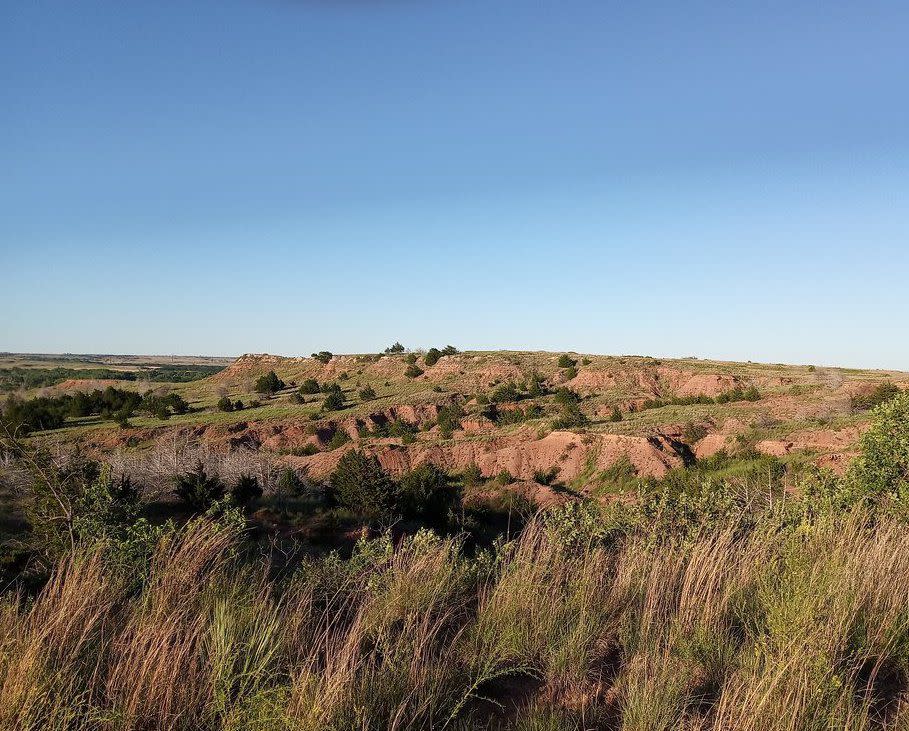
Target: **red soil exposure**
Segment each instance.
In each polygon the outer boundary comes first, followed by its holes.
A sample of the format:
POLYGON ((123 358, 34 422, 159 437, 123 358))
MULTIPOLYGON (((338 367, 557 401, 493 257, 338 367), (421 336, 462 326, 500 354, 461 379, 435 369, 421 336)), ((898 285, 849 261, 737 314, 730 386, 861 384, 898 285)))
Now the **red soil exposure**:
MULTIPOLYGON (((531 480, 537 471, 546 472, 555 466, 558 470, 557 479, 564 482, 574 480, 583 473, 601 471, 611 466, 622 457, 626 457, 641 476, 663 476, 668 470, 682 465, 684 460, 667 437, 648 438, 605 434, 582 435, 564 431, 554 431, 539 440, 527 434, 483 440, 468 440, 446 444, 431 444, 420 442, 404 445, 385 440, 362 445, 365 452, 376 455, 383 467, 393 474, 400 475, 426 462, 432 463, 449 472, 458 472, 473 464, 477 465, 484 476, 491 477, 505 470, 519 480, 531 480)), ((333 470, 343 453, 353 445, 347 447, 306 457, 286 457, 287 461, 306 470, 314 477, 324 477, 333 470)))

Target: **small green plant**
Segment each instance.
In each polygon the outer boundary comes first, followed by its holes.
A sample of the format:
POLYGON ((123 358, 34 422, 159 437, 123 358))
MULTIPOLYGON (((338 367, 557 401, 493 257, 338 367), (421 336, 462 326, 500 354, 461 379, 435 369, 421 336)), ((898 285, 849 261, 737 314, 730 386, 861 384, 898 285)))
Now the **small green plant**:
POLYGON ((366 386, 360 390, 358 394, 360 399, 363 401, 367 401, 375 399, 377 394, 374 389, 370 386, 366 386))
POLYGON ((404 372, 404 376, 408 378, 416 378, 424 374, 424 371, 415 364, 410 364, 404 372))
POLYGON ((616 422, 622 422, 623 418, 622 414, 617 405, 613 407, 613 408, 608 421, 615 423, 616 422))
POLYGON ((234 409, 234 404, 228 396, 222 396, 217 403, 217 407, 220 411, 225 412, 232 412, 234 409))

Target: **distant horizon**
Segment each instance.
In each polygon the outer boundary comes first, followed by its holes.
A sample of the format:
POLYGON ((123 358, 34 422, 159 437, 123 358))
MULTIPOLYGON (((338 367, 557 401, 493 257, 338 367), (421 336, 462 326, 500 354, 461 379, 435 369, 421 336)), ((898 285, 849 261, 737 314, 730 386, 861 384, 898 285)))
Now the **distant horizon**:
MULTIPOLYGON (((886 366, 872 366, 860 364, 836 364, 817 361, 782 361, 729 358, 689 354, 684 356, 653 353, 618 353, 564 349, 558 350, 540 349, 490 348, 458 348, 459 353, 559 354, 566 353, 587 356, 617 358, 650 358, 656 360, 662 359, 675 361, 688 360, 707 362, 777 366, 810 366, 843 370, 871 370, 888 372, 909 373, 909 369, 886 366)), ((247 356, 272 356, 291 359, 302 358, 312 358, 312 354, 246 351, 235 355, 192 353, 150 353, 76 352, 24 351, 0 350, 0 356, 43 356, 63 358, 96 357, 119 358, 196 358, 232 360, 247 356)), ((393 355, 383 350, 331 351, 333 356, 393 355)), ((431 346, 405 347, 405 353, 425 353, 431 346)))

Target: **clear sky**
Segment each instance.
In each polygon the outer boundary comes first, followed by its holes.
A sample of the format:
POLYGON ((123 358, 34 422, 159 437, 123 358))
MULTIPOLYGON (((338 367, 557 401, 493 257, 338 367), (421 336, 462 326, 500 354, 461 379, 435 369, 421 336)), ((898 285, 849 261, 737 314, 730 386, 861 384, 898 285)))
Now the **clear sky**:
POLYGON ((512 348, 909 368, 909 2, 609 2, 605 0, 221 0, 118 2, 4 2, 0 49, 0 351, 228 354, 374 351, 398 340, 411 347, 512 348))

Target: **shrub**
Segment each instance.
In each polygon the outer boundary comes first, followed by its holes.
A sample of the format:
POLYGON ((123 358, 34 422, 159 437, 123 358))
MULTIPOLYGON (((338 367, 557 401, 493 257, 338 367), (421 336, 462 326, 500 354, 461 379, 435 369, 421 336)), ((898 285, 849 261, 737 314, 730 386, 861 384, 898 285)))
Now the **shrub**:
POLYGON ((527 393, 530 398, 536 398, 544 396, 548 393, 545 382, 540 374, 534 372, 530 377, 528 382, 527 393))
POLYGON ((374 457, 368 457, 359 451, 354 450, 344 454, 330 478, 330 497, 339 505, 372 522, 383 522, 394 518, 396 512, 394 483, 374 457))
POLYGON ((334 411, 342 409, 345 407, 345 398, 343 393, 340 389, 329 392, 323 403, 322 408, 327 411, 334 411))
POLYGON ((234 409, 234 405, 230 398, 226 396, 222 396, 217 403, 217 407, 220 411, 225 412, 232 412, 234 409))
POLYGON ((427 524, 443 530, 457 521, 456 507, 460 504, 460 493, 447 474, 433 464, 424 463, 402 477, 398 486, 398 510, 406 517, 423 519, 427 524))
POLYGON ((761 395, 757 388, 753 385, 745 390, 744 395, 744 400, 753 402, 757 401, 761 399, 761 395))
POLYGON ((441 351, 442 355, 449 356, 459 353, 458 349, 451 345, 446 345, 441 351))
POLYGON ((614 406, 609 418, 610 422, 621 422, 623 418, 621 412, 618 407, 619 406, 614 406))
POLYGON ((263 490, 255 476, 248 474, 241 474, 230 492, 233 502, 239 506, 246 507, 256 500, 262 497, 263 490))
POLYGON ((290 496, 299 496, 302 492, 305 485, 296 472, 291 467, 286 467, 281 471, 276 482, 276 487, 279 494, 290 496))
POLYGON ((312 357, 321 363, 326 364, 332 359, 333 355, 330 351, 320 351, 317 353, 312 353, 312 357))
POLYGON ((440 408, 437 423, 444 438, 449 438, 454 431, 461 428, 461 420, 465 414, 463 410, 457 403, 452 405, 440 408))
POLYGON ((410 364, 415 364, 417 360, 417 356, 413 353, 410 353, 406 355, 404 359, 405 363, 410 364))
POLYGON ((572 407, 565 407, 560 414, 552 423, 552 428, 558 430, 566 430, 587 425, 590 422, 577 405, 572 407))
POLYGON ((367 386, 359 391, 359 397, 362 401, 366 401, 371 400, 376 398, 376 392, 371 386, 367 386))
POLYGON ((305 398, 298 392, 294 392, 289 396, 289 400, 293 403, 298 405, 303 404, 306 402, 305 398))
POLYGON ((851 397, 851 402, 852 408, 856 410, 866 410, 884 403, 899 395, 901 391, 896 385, 889 381, 877 385, 871 393, 867 394, 857 394, 851 397))
POLYGON ((431 367, 437 363, 442 356, 442 352, 436 348, 433 347, 428 350, 424 357, 424 363, 427 367, 431 367))
POLYGON ((424 371, 415 364, 410 364, 404 372, 405 377, 412 378, 416 378, 424 374, 424 371))
POLYGON ((555 394, 555 402, 561 405, 576 404, 580 402, 580 395, 576 392, 566 387, 562 387, 557 390, 555 394))
POLYGON ((180 499, 188 508, 195 512, 201 512, 207 510, 218 500, 224 497, 225 487, 217 475, 208 475, 201 460, 199 460, 194 470, 174 478, 175 484, 174 495, 180 499))
POLYGON ((285 384, 276 374, 272 369, 269 373, 259 377, 255 383, 254 390, 258 393, 271 395, 285 388, 285 384))
POLYGON ((479 467, 476 463, 470 463, 464 470, 462 474, 462 482, 465 487, 475 487, 481 483, 483 479, 482 473, 479 467))
POLYGON ((515 383, 512 381, 497 387, 492 393, 488 399, 494 403, 502 403, 518 401, 523 397, 523 393, 520 391, 515 383))
POLYGON ((557 364, 559 368, 570 368, 576 366, 577 361, 566 354, 562 354, 559 358, 557 364))
POLYGON ((235 411, 241 411, 245 408, 242 400, 238 400, 234 403, 233 407, 235 411))
POLYGON ((682 435, 685 442, 690 445, 699 441, 705 437, 708 433, 707 428, 699 424, 689 421, 683 426, 682 435))
POLYGON ((571 380, 575 378, 578 374, 577 368, 572 366, 564 369, 563 374, 565 380, 571 380))
POLYGON ((581 364, 582 366, 586 366, 591 364, 591 360, 586 357, 581 360, 581 364))
POLYGON ((306 378, 301 384, 298 391, 301 395, 311 395, 319 393, 320 389, 320 386, 316 379, 310 378, 306 378))
POLYGON ((351 439, 348 433, 345 429, 339 428, 334 431, 334 432, 327 446, 330 451, 338 448, 351 441, 351 439))
POLYGON ((533 480, 539 484, 548 486, 552 485, 558 475, 559 470, 558 467, 552 467, 549 471, 535 470, 533 476, 533 480))
POLYGON ((392 346, 386 348, 384 352, 387 354, 394 354, 404 352, 405 348, 400 342, 396 341, 392 346))
POLYGON ((897 394, 875 409, 872 426, 861 436, 861 456, 853 463, 850 475, 853 486, 862 491, 875 495, 888 494, 909 505, 909 390, 897 394))

